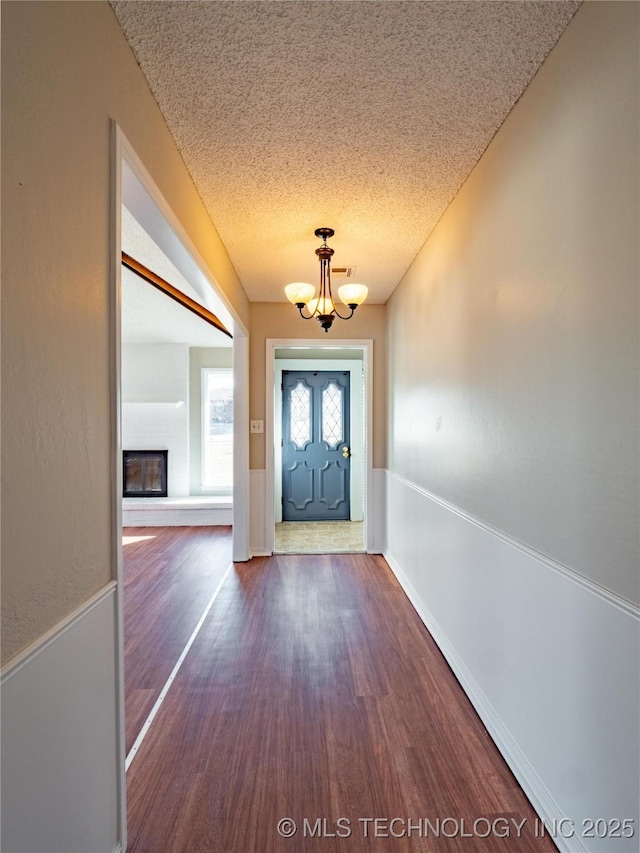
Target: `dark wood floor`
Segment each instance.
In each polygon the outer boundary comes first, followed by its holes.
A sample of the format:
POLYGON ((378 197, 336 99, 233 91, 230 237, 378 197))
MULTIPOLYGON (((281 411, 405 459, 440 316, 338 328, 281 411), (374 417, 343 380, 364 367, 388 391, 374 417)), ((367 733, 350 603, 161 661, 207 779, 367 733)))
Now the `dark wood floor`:
MULTIPOLYGON (((382 558, 364 555, 262 557, 233 567, 128 773, 129 853, 271 853, 277 851, 445 851, 449 853, 555 851, 550 839, 535 836, 535 815, 438 650, 382 558), (276 828, 283 817, 295 820, 298 832, 291 838, 280 837, 276 828), (440 830, 440 838, 427 835, 426 818, 440 830), (400 819, 392 824, 366 822, 367 818, 400 819), (487 819, 498 823, 486 839, 487 819), (522 826, 520 839, 511 820, 522 826), (497 837, 507 826, 510 837, 497 837)), ((150 617, 155 593, 147 598, 150 617)))
POLYGON ((125 726, 126 750, 129 751, 222 576, 231 562, 231 527, 186 527, 150 528, 124 528, 123 534, 124 614, 125 638, 125 726))

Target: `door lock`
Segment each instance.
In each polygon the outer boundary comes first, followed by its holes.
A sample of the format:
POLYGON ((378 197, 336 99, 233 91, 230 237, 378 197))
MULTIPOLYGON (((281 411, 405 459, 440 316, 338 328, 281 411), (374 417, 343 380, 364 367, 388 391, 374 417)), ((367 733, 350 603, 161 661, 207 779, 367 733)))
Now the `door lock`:
POLYGON ((344 445, 343 449, 342 454, 345 459, 349 458, 350 454, 350 451, 348 447, 344 445))

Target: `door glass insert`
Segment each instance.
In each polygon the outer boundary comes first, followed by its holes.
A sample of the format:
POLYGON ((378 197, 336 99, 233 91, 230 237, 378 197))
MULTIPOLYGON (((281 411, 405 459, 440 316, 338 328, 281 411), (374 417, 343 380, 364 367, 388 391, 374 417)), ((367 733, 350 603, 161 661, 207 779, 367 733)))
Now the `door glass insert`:
POLYGON ((343 418, 342 414, 343 410, 342 401, 343 389, 334 382, 330 382, 326 388, 322 391, 322 439, 331 447, 336 445, 343 438, 343 418))
POLYGON ((302 449, 311 439, 311 398, 310 389, 301 382, 300 382, 291 390, 290 397, 290 440, 302 449))

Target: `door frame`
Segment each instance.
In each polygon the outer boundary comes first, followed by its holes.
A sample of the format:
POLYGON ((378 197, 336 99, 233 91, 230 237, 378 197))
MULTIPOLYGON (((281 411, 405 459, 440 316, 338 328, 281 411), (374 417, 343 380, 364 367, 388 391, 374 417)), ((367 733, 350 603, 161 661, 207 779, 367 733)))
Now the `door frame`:
POLYGON ((363 360, 330 359, 319 361, 304 359, 276 359, 274 377, 274 489, 273 511, 275 524, 282 520, 282 447, 280 443, 282 438, 282 425, 281 420, 283 399, 281 388, 282 374, 284 370, 302 371, 308 370, 349 372, 350 376, 350 414, 351 432, 349 445, 352 450, 352 461, 350 467, 350 514, 353 521, 364 521, 364 497, 363 486, 365 478, 365 445, 363 432, 364 414, 364 393, 363 360), (360 366, 359 373, 354 370, 355 364, 360 366))
MULTIPOLYGON (((341 399, 342 422, 341 439, 332 446, 327 445, 323 462, 327 463, 329 456, 340 470, 340 445, 350 450, 343 470, 348 473, 342 480, 345 490, 340 512, 348 517, 335 519, 339 521, 363 520, 363 506, 360 518, 354 519, 352 498, 353 482, 357 480, 356 471, 362 472, 362 439, 356 453, 352 436, 357 430, 353 429, 351 414, 353 399, 352 365, 359 365, 360 379, 362 374, 362 360, 343 361, 340 367, 335 367, 339 362, 331 360, 307 363, 302 368, 303 360, 277 360, 274 390, 276 399, 274 413, 274 517, 276 522, 284 520, 285 508, 284 494, 285 467, 282 461, 284 455, 285 415, 285 404, 288 396, 284 391, 285 374, 294 374, 297 384, 302 379, 311 393, 309 398, 311 421, 310 440, 304 448, 294 445, 293 456, 300 461, 304 455, 306 468, 307 450, 316 458, 316 452, 308 446, 323 444, 324 402, 324 391, 331 382, 342 390, 341 399), (314 383, 314 377, 321 377, 320 384, 314 383), (279 420, 282 430, 279 436, 277 429, 279 420), (280 508, 276 496, 280 490, 280 508)), ((312 503, 317 513, 323 500, 320 496, 322 489, 321 471, 318 456, 314 466, 318 479, 312 474, 311 483, 312 503)), ((301 514, 306 515, 309 508, 306 504, 301 514)), ((327 518, 307 519, 313 521, 330 520, 327 518)), ((301 511, 299 507, 293 507, 297 515, 301 511)), ((360 393, 360 403, 362 408, 363 399, 360 393)), ((300 517, 300 521, 308 520, 300 517)))
MULTIPOLYGON (((373 357, 373 339, 331 339, 327 341, 315 339, 279 339, 267 338, 266 345, 265 443, 266 447, 265 496, 265 541, 267 553, 273 553, 275 534, 275 516, 274 507, 277 471, 276 470, 275 437, 277 433, 276 418, 281 418, 281 413, 276 406, 276 351, 281 348, 320 349, 348 349, 362 351, 363 375, 364 412, 365 423, 364 438, 364 516, 365 546, 368 553, 372 550, 372 527, 367 523, 373 506, 373 384, 372 379, 373 357)), ((323 370, 322 361, 308 360, 309 369, 323 370)))
POLYGON ((127 845, 124 638, 124 592, 122 542, 121 339, 122 312, 121 253, 121 208, 126 194, 124 184, 131 176, 135 179, 129 186, 128 206, 139 208, 131 211, 140 220, 139 213, 144 212, 141 224, 174 264, 184 275, 184 264, 190 265, 197 278, 196 289, 210 309, 227 325, 233 336, 234 404, 234 434, 233 561, 249 560, 249 529, 248 392, 249 382, 248 331, 220 288, 216 279, 117 122, 111 120, 110 331, 111 449, 111 509, 112 577, 116 582, 115 636, 117 747, 118 799, 118 825, 120 844, 124 851, 127 845))

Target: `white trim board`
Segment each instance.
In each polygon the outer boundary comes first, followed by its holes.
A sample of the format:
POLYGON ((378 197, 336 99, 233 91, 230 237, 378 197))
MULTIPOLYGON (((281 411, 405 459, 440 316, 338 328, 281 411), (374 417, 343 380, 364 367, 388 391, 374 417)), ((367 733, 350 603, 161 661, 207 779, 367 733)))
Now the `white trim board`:
POLYGON ((571 572, 455 509, 402 478, 389 473, 387 561, 435 639, 518 780, 541 816, 546 820, 569 818, 578 829, 574 838, 555 838, 561 850, 598 853, 637 853, 639 782, 638 732, 640 721, 640 623, 638 609, 571 572), (636 834, 633 839, 580 837, 582 820, 634 819, 636 834))
POLYGON ((117 743, 117 722, 116 587, 111 582, 11 663, 5 675, 2 686, 2 849, 9 851, 46 851, 50 853, 68 853, 73 850, 109 853, 120 843, 117 743))
POLYGON ((0 686, 2 686, 24 666, 29 664, 32 660, 44 651, 50 643, 54 642, 66 631, 73 627, 77 621, 98 605, 108 596, 116 590, 116 581, 110 582, 48 631, 6 663, 2 670, 0 677, 0 686))
POLYGON ((370 522, 369 553, 384 553, 387 546, 387 481, 388 473, 386 469, 372 469, 372 498, 370 514, 370 522))
POLYGON ((111 121, 111 211, 110 324, 110 364, 111 472, 111 512, 112 576, 116 582, 116 686, 118 821, 118 832, 119 842, 125 851, 127 846, 126 789, 125 761, 126 755, 125 711, 124 634, 124 595, 122 529, 122 497, 123 489, 122 454, 122 267, 121 261, 122 241, 122 191, 124 151, 130 148, 116 122, 111 121))
MULTIPOLYGON (((440 649, 464 691, 472 703, 487 730, 537 812, 550 826, 565 817, 511 735, 464 663, 416 591, 414 586, 391 555, 386 553, 385 558, 408 598, 424 624, 440 649)), ((586 853, 586 849, 579 839, 573 839, 571 844, 559 844, 560 849, 573 853, 586 853)))
POLYGON ((394 481, 401 483, 481 529, 500 539, 506 544, 521 551, 526 555, 538 561, 551 570, 557 572, 573 582, 578 584, 593 594, 597 595, 637 620, 640 620, 640 606, 628 600, 605 588, 581 574, 555 561, 515 539, 503 532, 417 485, 398 475, 393 474, 394 481))
POLYGON ((249 543, 251 556, 268 556, 273 552, 267 548, 265 523, 266 507, 266 469, 250 469, 249 474, 250 527, 249 543))

